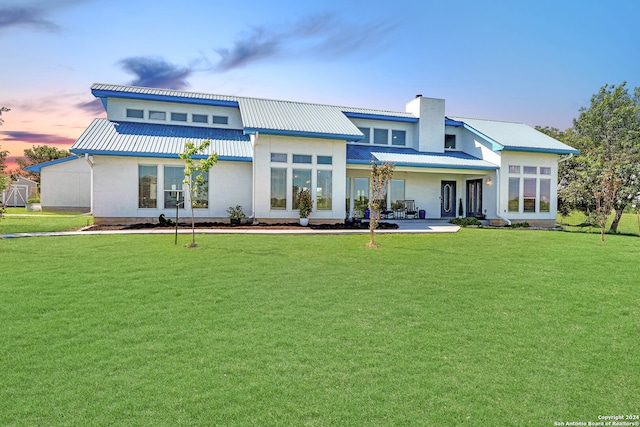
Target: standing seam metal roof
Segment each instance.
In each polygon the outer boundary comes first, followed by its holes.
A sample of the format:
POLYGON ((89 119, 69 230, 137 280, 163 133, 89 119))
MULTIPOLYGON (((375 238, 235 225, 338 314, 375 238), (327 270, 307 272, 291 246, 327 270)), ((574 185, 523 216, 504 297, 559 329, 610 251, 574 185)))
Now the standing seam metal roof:
POLYGON ((196 142, 211 139, 211 144, 209 149, 203 156, 216 152, 219 157, 240 160, 251 160, 253 155, 250 137, 239 130, 195 127, 174 125, 163 125, 143 123, 119 122, 113 122, 106 119, 95 119, 72 146, 70 152, 79 154, 88 153, 161 157, 177 157, 182 152, 187 141, 192 141, 196 142))

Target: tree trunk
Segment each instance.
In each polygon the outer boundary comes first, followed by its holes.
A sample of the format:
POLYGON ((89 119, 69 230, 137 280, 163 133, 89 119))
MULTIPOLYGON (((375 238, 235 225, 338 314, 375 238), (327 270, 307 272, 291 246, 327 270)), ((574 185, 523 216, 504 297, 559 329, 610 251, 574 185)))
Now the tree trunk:
POLYGON ((620 209, 615 209, 615 215, 612 223, 609 230, 610 233, 617 233, 617 228, 623 212, 625 206, 624 206, 620 209))

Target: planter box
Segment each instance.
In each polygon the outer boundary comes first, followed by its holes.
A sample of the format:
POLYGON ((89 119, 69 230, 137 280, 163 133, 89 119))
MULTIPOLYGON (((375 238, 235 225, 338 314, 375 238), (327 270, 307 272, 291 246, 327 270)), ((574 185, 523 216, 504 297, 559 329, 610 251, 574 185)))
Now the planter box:
POLYGON ((40 203, 27 203, 26 207, 26 211, 29 212, 38 212, 42 211, 42 207, 40 203))

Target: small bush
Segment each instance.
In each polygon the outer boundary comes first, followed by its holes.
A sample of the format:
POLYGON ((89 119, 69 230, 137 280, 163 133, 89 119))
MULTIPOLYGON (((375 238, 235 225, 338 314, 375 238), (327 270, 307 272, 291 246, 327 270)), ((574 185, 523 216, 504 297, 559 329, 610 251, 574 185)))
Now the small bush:
POLYGON ((527 222, 523 222, 519 223, 513 223, 509 226, 512 228, 529 228, 530 226, 531 225, 527 222))
POLYGON ((480 226, 481 222, 477 219, 473 217, 464 217, 460 218, 455 218, 451 220, 450 219, 450 223, 461 226, 461 227, 474 226, 480 226))

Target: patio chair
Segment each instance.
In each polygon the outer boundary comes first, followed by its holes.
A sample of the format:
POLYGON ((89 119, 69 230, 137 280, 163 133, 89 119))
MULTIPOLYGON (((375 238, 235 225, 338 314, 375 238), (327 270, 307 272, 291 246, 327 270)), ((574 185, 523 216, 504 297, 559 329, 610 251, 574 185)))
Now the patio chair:
POLYGON ((383 219, 389 219, 390 215, 391 215, 395 212, 391 209, 386 208, 386 200, 379 200, 379 206, 380 218, 383 219))
POLYGON ((415 205, 415 201, 413 200, 405 200, 405 218, 408 219, 410 215, 415 220, 418 216, 418 209, 415 205))

